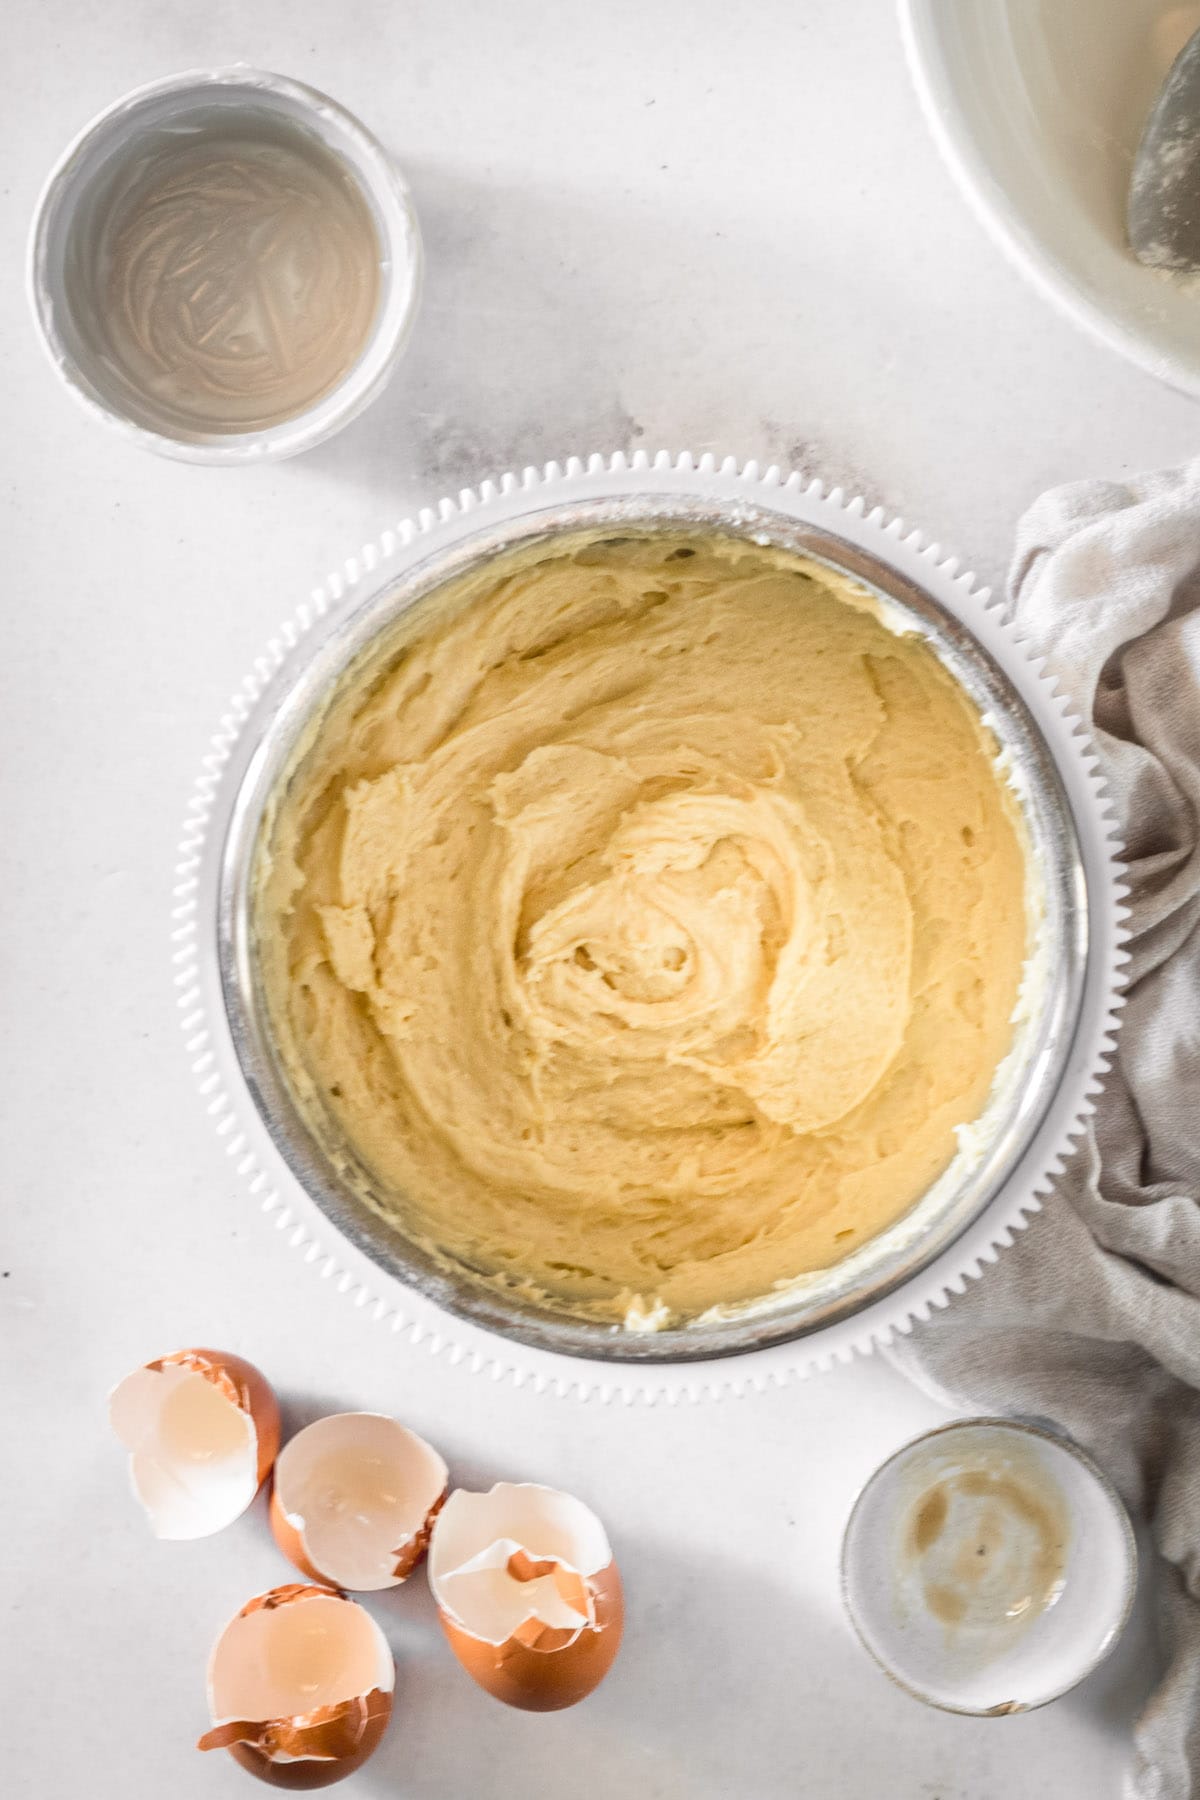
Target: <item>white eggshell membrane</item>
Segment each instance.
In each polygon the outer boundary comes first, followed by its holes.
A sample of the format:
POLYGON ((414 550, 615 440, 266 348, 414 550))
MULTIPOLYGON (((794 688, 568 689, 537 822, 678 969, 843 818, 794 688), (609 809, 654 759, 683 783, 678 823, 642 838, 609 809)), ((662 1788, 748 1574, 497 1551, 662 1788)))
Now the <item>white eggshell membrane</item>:
POLYGON ((530 1619, 577 1634, 594 1622, 594 1605, 589 1595, 585 1615, 565 1599, 552 1573, 519 1581, 508 1569, 510 1557, 521 1554, 532 1563, 552 1562, 586 1580, 609 1566, 613 1555, 602 1523, 581 1501, 561 1492, 538 1485, 500 1483, 484 1494, 455 1489, 434 1524, 429 1553, 429 1581, 438 1607, 464 1630, 484 1643, 502 1646, 530 1619))
POLYGON ((253 1418, 196 1370, 169 1364, 159 1369, 140 1368, 120 1382, 109 1398, 109 1417, 115 1433, 130 1452, 130 1481, 157 1538, 171 1540, 188 1540, 210 1535, 232 1522, 247 1508, 258 1490, 258 1441, 253 1418))
POLYGON ((358 1591, 376 1591, 395 1586, 403 1578, 395 1573, 398 1556, 425 1530, 448 1482, 447 1464, 429 1444, 389 1416, 371 1413, 342 1413, 319 1419, 299 1432, 283 1449, 275 1463, 274 1493, 288 1523, 297 1531, 311 1565, 329 1582, 358 1591))
POLYGON ((259 1722, 300 1717, 368 1695, 374 1689, 390 1695, 394 1688, 395 1666, 386 1638, 372 1617, 356 1603, 334 1594, 302 1593, 287 1603, 243 1613, 230 1622, 213 1648, 208 1674, 209 1707, 214 1726, 241 1719, 259 1722))

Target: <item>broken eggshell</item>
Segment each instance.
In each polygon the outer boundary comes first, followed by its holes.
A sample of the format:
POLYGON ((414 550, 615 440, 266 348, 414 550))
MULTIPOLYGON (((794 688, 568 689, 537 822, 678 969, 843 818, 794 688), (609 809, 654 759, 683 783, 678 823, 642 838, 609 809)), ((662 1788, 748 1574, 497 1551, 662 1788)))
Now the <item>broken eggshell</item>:
POLYGON ((388 1415, 361 1412, 335 1414, 315 1421, 290 1440, 276 1460, 270 1511, 271 1527, 281 1550, 306 1576, 344 1589, 376 1591, 396 1586, 407 1577, 427 1546, 433 1521, 446 1496, 449 1474, 442 1456, 421 1438, 388 1415))
POLYGON ((150 1362, 123 1379, 109 1396, 109 1417, 115 1433, 130 1453, 130 1481, 157 1538, 187 1541, 210 1535, 232 1523, 250 1504, 274 1463, 280 1440, 280 1409, 270 1386, 257 1367, 231 1353, 201 1348, 178 1351, 150 1362))
POLYGON ((556 1490, 537 1485, 499 1483, 486 1493, 452 1491, 434 1524, 429 1551, 429 1581, 443 1628, 459 1662, 481 1687, 507 1704, 535 1712, 570 1707, 594 1691, 611 1667, 621 1642, 624 1614, 621 1582, 603 1526, 582 1502, 556 1490))
POLYGON ((208 1671, 208 1698, 212 1727, 197 1742, 200 1750, 228 1749, 239 1764, 267 1784, 297 1790, 329 1786, 358 1770, 377 1748, 390 1717, 395 1677, 394 1661, 383 1631, 362 1607, 333 1589, 297 1584, 276 1588, 249 1602, 226 1627, 213 1648, 208 1671))

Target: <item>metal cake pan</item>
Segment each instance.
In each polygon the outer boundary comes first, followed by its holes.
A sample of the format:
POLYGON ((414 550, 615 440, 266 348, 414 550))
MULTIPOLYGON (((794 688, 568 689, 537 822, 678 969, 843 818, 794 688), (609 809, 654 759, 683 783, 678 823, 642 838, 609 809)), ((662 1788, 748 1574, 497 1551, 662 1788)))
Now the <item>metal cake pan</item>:
POLYGON ((1003 657, 983 639, 970 586, 925 574, 878 523, 875 536, 862 530, 862 506, 844 511, 839 495, 797 507, 800 487, 742 472, 726 493, 687 458, 668 465, 620 458, 607 480, 592 463, 581 481, 552 467, 535 485, 484 488, 484 502, 425 516, 406 544, 391 540, 389 566, 353 570, 357 590, 288 647, 238 732, 236 780, 223 782, 226 811, 214 866, 215 948, 222 1006, 238 1070, 274 1153, 323 1219, 383 1277, 461 1326, 499 1336, 543 1356, 637 1365, 693 1364, 819 1342, 833 1330, 877 1315, 883 1305, 948 1266, 1016 1178, 1027 1178, 1030 1153, 1079 1059, 1079 1030, 1089 964, 1091 903, 1078 817, 1038 701, 1041 676, 1013 642, 1003 657), (989 722, 1018 800, 1037 886, 1039 971, 1003 1103, 996 1106, 984 1136, 912 1210, 845 1260, 806 1278, 800 1288, 725 1317, 652 1333, 632 1332, 495 1292, 465 1271, 453 1271, 387 1223, 368 1203, 373 1179, 330 1116, 316 1119, 299 1104, 278 1054, 257 967, 252 876, 265 819, 303 739, 347 668, 367 656, 415 604, 482 563, 522 548, 562 545, 598 530, 622 536, 665 530, 725 535, 814 557, 862 582, 926 639, 989 722))

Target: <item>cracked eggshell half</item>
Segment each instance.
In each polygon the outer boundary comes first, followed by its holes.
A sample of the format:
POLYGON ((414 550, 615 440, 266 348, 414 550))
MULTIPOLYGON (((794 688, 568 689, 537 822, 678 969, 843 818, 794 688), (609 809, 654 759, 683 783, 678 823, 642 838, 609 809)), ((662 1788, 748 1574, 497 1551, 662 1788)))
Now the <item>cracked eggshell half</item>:
POLYGON ((307 1577, 345 1589, 376 1592, 402 1583, 425 1551, 434 1520, 447 1494, 448 1473, 445 1461, 427 1442, 387 1415, 351 1411, 313 1421, 288 1442, 275 1463, 270 1513, 271 1528, 281 1550, 307 1577))
POLYGON ((433 1525, 428 1566, 430 1584, 445 1634, 465 1671, 490 1694, 512 1706, 533 1711, 551 1711, 574 1705, 596 1689, 613 1663, 623 1634, 624 1606, 620 1578, 604 1528, 590 1509, 574 1497, 539 1485, 499 1483, 485 1494, 454 1490, 433 1525))
POLYGON ((249 1506, 274 1463, 280 1440, 280 1413, 274 1393, 260 1370, 236 1355, 209 1349, 180 1350, 148 1363, 122 1380, 109 1395, 109 1415, 114 1431, 129 1452, 130 1481, 157 1537, 168 1540, 188 1540, 209 1536, 235 1521, 249 1506))
POLYGON ((360 1605, 332 1589, 298 1584, 276 1588, 250 1601, 226 1627, 213 1648, 208 1671, 208 1702, 213 1727, 198 1740, 200 1750, 227 1749, 241 1766, 269 1785, 296 1790, 330 1786, 358 1770, 376 1750, 390 1717, 396 1673, 391 1651, 380 1627, 360 1605))

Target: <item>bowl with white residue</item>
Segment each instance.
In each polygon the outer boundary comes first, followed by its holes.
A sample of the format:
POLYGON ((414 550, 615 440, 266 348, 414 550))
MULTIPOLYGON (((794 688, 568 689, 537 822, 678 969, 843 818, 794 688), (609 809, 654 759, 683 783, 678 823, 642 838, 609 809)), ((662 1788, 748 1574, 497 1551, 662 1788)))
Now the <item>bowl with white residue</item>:
POLYGON ((295 455, 331 436, 379 396, 405 346, 419 297, 422 258, 418 225, 406 184, 375 137, 327 95, 285 77, 241 66, 176 75, 139 89, 107 108, 64 152, 39 199, 30 244, 28 283, 35 324, 51 363, 77 402, 129 441, 183 461, 234 465, 295 455))
POLYGON ((1069 1440, 1024 1421, 972 1418, 943 1426, 904 1446, 870 1478, 852 1511, 843 1543, 842 1578, 845 1607, 864 1646, 889 1676, 916 1698, 945 1711, 999 1717, 1039 1707, 1071 1690, 1112 1651, 1130 1614, 1137 1580, 1137 1552, 1131 1525, 1117 1492, 1095 1464, 1069 1440))

